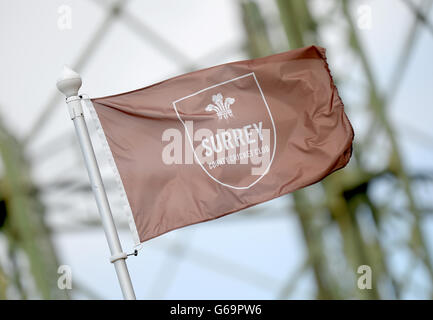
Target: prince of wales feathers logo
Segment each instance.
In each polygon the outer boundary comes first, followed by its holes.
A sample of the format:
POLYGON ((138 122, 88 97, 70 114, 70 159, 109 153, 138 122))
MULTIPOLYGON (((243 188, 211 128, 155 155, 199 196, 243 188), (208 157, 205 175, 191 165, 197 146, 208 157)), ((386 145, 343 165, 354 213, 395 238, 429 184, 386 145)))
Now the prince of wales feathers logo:
POLYGON ((205 111, 210 112, 214 111, 217 115, 219 120, 221 120, 224 116, 224 119, 228 119, 230 117, 234 117, 233 113, 230 107, 235 101, 235 99, 233 98, 227 97, 223 102, 223 95, 220 93, 217 94, 212 96, 212 100, 215 104, 209 104, 205 109, 205 111))

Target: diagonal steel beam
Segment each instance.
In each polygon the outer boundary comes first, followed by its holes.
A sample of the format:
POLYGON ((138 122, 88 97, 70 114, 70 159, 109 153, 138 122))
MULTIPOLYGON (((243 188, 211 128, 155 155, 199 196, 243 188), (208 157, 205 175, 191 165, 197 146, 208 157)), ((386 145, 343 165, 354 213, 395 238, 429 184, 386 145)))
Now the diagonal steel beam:
MULTIPOLYGON (((79 56, 76 62, 72 66, 73 70, 81 71, 89 60, 91 56, 96 50, 106 35, 108 30, 117 19, 120 13, 128 0, 119 0, 109 8, 109 11, 104 20, 88 42, 85 48, 79 56)), ((61 97, 57 92, 53 92, 53 93, 45 107, 33 125, 24 139, 24 144, 26 145, 38 135, 50 118, 53 110, 59 102, 61 97)))
MULTIPOLYGON (((181 65, 185 66, 189 66, 191 70, 195 68, 196 64, 186 55, 182 51, 178 49, 167 40, 140 19, 126 10, 120 12, 119 17, 125 25, 145 39, 146 39, 156 47, 164 55, 170 60, 175 61, 181 65)), ((106 6, 105 2, 101 0, 92 0, 96 3, 104 7, 106 6)))

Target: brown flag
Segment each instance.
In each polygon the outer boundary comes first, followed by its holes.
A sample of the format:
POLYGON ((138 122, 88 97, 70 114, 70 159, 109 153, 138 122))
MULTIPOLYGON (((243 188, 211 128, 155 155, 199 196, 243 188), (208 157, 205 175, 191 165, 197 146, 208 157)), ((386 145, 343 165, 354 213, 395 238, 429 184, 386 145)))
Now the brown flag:
POLYGON ((312 46, 267 57, 226 64, 182 75, 135 91, 107 97, 92 99, 93 105, 92 112, 100 122, 114 160, 113 167, 118 174, 120 188, 124 190, 132 212, 130 219, 138 243, 152 238, 174 229, 219 217, 274 198, 314 183, 347 164, 351 155, 354 133, 330 73, 323 48, 312 46))

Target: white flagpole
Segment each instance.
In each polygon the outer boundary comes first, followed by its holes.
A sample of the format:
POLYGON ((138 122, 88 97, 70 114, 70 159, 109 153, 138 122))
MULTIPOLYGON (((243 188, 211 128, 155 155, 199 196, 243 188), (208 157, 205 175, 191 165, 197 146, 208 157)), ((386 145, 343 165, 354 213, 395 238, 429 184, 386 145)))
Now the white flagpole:
POLYGON ((122 249, 112 215, 105 190, 88 131, 84 116, 81 102, 81 98, 78 93, 82 83, 80 75, 65 66, 61 77, 57 82, 57 87, 66 97, 66 101, 71 118, 74 123, 75 129, 86 166, 92 188, 96 201, 111 254, 110 261, 114 265, 123 295, 124 299, 132 300, 136 299, 134 291, 126 263, 127 256, 122 249))

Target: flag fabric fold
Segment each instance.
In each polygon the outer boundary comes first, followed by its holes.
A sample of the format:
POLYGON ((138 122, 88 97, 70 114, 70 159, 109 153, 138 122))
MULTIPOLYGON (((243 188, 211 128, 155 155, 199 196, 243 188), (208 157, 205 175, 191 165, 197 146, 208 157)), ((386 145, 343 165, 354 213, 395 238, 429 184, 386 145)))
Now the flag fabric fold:
POLYGON ((344 106, 330 73, 324 48, 312 46, 266 57, 230 63, 186 74, 137 90, 107 97, 92 99, 93 111, 102 128, 120 178, 121 192, 125 192, 132 214, 131 225, 138 242, 143 242, 174 229, 220 217, 277 197, 317 182, 347 164, 352 154, 353 129, 344 111, 344 106))

